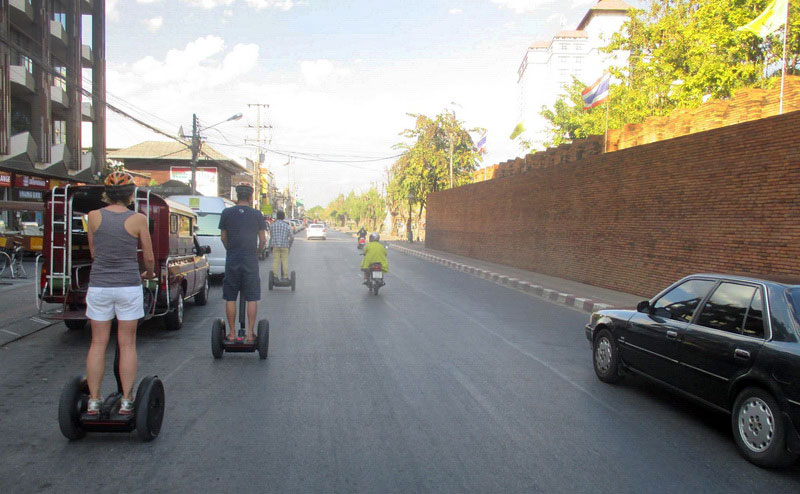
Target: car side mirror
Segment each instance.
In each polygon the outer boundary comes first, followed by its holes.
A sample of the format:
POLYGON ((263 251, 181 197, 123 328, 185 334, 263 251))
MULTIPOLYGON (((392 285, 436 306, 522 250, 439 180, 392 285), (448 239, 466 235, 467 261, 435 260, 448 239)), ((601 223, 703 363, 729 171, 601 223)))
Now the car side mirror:
POLYGON ((206 245, 201 247, 201 250, 203 254, 210 254, 211 252, 211 247, 206 245))
POLYGON ((194 225, 194 232, 196 233, 200 231, 200 229, 199 225, 194 225))
POLYGON ((649 315, 651 309, 649 301, 645 300, 638 303, 636 308, 637 312, 644 313, 648 313, 649 315))

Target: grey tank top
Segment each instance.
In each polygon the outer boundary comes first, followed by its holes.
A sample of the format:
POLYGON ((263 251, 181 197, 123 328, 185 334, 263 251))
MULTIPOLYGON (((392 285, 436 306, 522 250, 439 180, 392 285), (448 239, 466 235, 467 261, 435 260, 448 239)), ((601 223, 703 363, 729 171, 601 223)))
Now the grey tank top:
POLYGON ((116 213, 100 208, 101 218, 101 223, 94 235, 94 258, 90 274, 90 287, 118 287, 141 286, 141 278, 139 267, 137 251, 138 247, 138 239, 130 235, 124 227, 124 222, 136 212, 130 211, 116 213))

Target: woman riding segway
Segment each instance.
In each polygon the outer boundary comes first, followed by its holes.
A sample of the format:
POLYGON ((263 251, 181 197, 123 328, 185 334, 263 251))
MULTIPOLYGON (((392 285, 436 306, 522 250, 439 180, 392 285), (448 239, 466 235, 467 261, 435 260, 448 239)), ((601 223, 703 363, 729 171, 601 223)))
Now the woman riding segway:
POLYGON ((118 413, 124 415, 133 413, 134 406, 131 394, 137 371, 136 335, 137 321, 144 316, 141 278, 154 278, 154 256, 146 216, 127 209, 135 190, 134 178, 128 173, 117 171, 110 174, 105 180, 105 192, 109 205, 104 208, 90 212, 88 216, 88 241, 93 260, 87 297, 87 317, 91 320, 92 340, 86 361, 88 386, 90 394, 86 415, 99 415, 102 401, 100 391, 105 365, 105 352, 110 336, 112 321, 116 316, 118 321, 119 371, 122 390, 122 397, 118 413), (140 272, 137 248, 141 246, 145 272, 140 272))

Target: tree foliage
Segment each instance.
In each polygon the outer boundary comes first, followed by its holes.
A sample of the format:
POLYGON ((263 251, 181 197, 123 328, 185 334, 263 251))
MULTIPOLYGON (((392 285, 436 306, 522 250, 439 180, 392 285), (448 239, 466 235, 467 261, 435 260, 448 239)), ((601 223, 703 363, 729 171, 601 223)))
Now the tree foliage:
POLYGON ((388 192, 389 201, 393 211, 398 211, 401 205, 418 205, 420 210, 424 209, 428 194, 450 187, 450 158, 452 145, 452 157, 453 187, 471 183, 473 173, 481 160, 481 156, 475 148, 470 132, 483 132, 481 128, 465 129, 462 121, 457 120, 452 112, 444 111, 433 118, 419 114, 408 114, 415 119, 415 127, 403 131, 400 135, 409 140, 396 146, 405 151, 390 169, 388 192))
MULTIPOLYGON (((617 128, 626 123, 638 123, 651 116, 666 115, 676 108, 697 106, 709 98, 722 99, 730 98, 737 89, 744 87, 766 87, 774 83, 774 74, 780 74, 783 47, 782 30, 764 39, 736 28, 748 23, 765 9, 770 0, 652 0, 646 10, 634 9, 622 32, 615 34, 604 51, 626 50, 631 54, 627 66, 610 69, 618 84, 611 85, 609 109, 609 128, 617 128)), ((549 123, 550 145, 556 145, 593 134, 603 134, 605 126, 605 107, 583 110, 580 95, 585 86, 574 78, 564 94, 551 108, 543 108, 542 115, 549 123)), ((800 2, 792 2, 788 44, 788 74, 797 74, 800 69, 800 2)))
POLYGON ((349 221, 360 226, 364 226, 369 230, 379 231, 386 214, 386 200, 376 187, 372 187, 363 194, 356 194, 353 190, 346 195, 340 194, 321 212, 320 217, 344 227, 349 221))

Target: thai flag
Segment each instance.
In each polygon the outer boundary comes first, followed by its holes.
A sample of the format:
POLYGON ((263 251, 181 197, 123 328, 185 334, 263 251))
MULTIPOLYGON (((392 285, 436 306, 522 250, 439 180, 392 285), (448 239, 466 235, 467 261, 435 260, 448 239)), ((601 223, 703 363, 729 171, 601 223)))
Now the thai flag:
POLYGON ((476 145, 477 151, 478 153, 482 153, 485 152, 485 147, 487 139, 486 135, 484 133, 481 138, 476 145))
POLYGON ((584 109, 589 109, 599 105, 606 101, 609 96, 609 90, 611 74, 606 73, 593 84, 582 91, 582 97, 584 101, 584 109))

